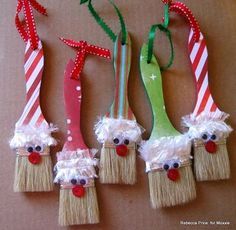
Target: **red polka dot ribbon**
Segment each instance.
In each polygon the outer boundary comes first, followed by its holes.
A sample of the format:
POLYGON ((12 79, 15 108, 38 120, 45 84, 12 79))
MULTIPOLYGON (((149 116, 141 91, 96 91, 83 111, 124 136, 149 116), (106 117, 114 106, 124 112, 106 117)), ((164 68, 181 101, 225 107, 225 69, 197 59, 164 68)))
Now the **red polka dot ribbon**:
POLYGON ((74 63, 75 61, 75 66, 71 73, 71 78, 74 79, 78 79, 81 73, 85 62, 86 54, 90 54, 95 55, 109 59, 111 58, 111 55, 109 49, 105 49, 100 47, 88 44, 86 41, 76 41, 68 39, 60 38, 63 42, 69 46, 78 49, 77 53, 74 63))
POLYGON ((25 42, 30 41, 30 45, 33 50, 38 49, 39 39, 36 29, 35 22, 32 9, 33 8, 40 13, 47 16, 46 9, 35 0, 18 0, 18 1, 15 18, 15 24, 18 31, 25 42), (19 14, 23 9, 23 13, 25 22, 21 21, 19 17, 19 14))
POLYGON ((169 11, 175 12, 185 17, 188 21, 194 33, 194 36, 195 42, 198 42, 200 37, 200 28, 198 23, 191 10, 183 3, 178 1, 174 2, 171 0, 163 0, 161 1, 165 4, 169 4, 169 11))

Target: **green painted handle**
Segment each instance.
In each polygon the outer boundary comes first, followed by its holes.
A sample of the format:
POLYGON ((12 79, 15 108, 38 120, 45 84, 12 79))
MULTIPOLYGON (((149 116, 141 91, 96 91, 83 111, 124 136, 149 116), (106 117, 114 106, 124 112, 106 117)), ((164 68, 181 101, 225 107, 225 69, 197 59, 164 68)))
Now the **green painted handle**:
POLYGON ((147 63, 148 48, 147 44, 144 44, 141 49, 140 62, 140 67, 142 79, 152 108, 153 118, 153 127, 150 139, 155 139, 166 136, 175 136, 180 134, 173 126, 169 119, 165 109, 165 106, 163 94, 161 74, 159 65, 154 55, 152 55, 151 63, 147 63))

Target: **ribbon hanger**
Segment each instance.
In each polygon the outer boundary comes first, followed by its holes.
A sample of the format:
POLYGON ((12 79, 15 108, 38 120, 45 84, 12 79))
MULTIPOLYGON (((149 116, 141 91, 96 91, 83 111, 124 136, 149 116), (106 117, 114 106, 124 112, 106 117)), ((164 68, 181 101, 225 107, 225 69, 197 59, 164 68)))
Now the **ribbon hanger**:
POLYGON ((39 44, 39 39, 36 28, 32 8, 34 9, 43 15, 47 16, 47 13, 45 8, 35 0, 18 0, 17 8, 15 18, 15 25, 23 40, 26 42, 30 39, 30 45, 33 50, 37 49, 39 44), (19 15, 22 10, 23 9, 24 18, 25 20, 25 24, 24 22, 20 20, 19 15))
POLYGON ((168 38, 170 44, 171 52, 170 58, 168 64, 160 68, 162 71, 168 69, 173 63, 174 56, 174 52, 172 40, 171 33, 168 28, 169 22, 169 5, 167 4, 165 4, 164 11, 164 20, 163 24, 158 24, 152 25, 149 33, 148 42, 148 49, 147 62, 148 64, 152 62, 151 61, 153 54, 153 50, 154 42, 156 35, 156 30, 158 29, 163 32, 165 33, 165 34, 168 38))
MULTIPOLYGON (((191 28, 192 28, 194 35, 195 42, 198 42, 200 38, 200 28, 198 23, 191 11, 184 3, 178 1, 174 2, 171 0, 162 0, 162 1, 165 5, 165 9, 167 6, 168 10, 168 11, 175 12, 183 16, 187 19, 189 23, 191 28)), ((165 21, 168 20, 168 24, 169 24, 169 12, 167 16, 165 13, 164 18, 165 21), (167 17, 168 19, 165 18, 167 17)), ((168 27, 168 25, 166 26, 168 27)))
POLYGON ((86 41, 78 41, 80 42, 68 39, 62 38, 61 38, 59 39, 65 43, 65 44, 69 46, 77 49, 77 53, 74 63, 75 61, 75 66, 72 71, 71 74, 71 78, 74 79, 78 79, 80 74, 81 74, 85 61, 86 55, 89 54, 95 55, 109 59, 111 59, 111 55, 109 49, 105 49, 100 47, 88 44, 86 41))
MULTIPOLYGON (((103 20, 98 14, 94 8, 92 4, 92 0, 81 0, 80 3, 81 5, 87 3, 88 3, 88 8, 90 12, 94 18, 101 27, 110 38, 114 43, 116 40, 117 36, 112 30, 103 20)), ((114 8, 119 18, 120 23, 121 27, 121 35, 122 33, 121 39, 122 45, 123 45, 127 43, 127 32, 124 20, 122 16, 122 15, 117 7, 112 0, 109 0, 109 1, 114 8)))

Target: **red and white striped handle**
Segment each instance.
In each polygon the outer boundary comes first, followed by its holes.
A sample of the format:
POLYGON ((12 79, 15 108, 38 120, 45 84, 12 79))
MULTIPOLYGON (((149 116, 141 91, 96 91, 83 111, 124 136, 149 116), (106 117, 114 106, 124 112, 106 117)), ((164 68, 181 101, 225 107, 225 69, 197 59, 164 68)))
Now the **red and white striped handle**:
POLYGON ((48 124, 47 123, 42 113, 40 106, 40 91, 43 71, 44 63, 44 56, 43 49, 41 41, 40 41, 37 49, 33 50, 30 45, 30 41, 28 41, 26 46, 25 53, 24 67, 26 83, 26 104, 23 112, 20 118, 16 124, 16 128, 17 127, 28 125, 39 127, 42 125, 48 124))
POLYGON ((197 98, 195 107, 193 113, 194 115, 198 115, 202 112, 208 113, 210 112, 214 112, 220 116, 221 112, 215 103, 211 94, 209 86, 208 77, 208 53, 206 43, 202 33, 200 33, 200 38, 198 42, 194 41, 193 31, 191 28, 190 32, 188 45, 190 58, 192 64, 192 68, 194 75, 196 84, 197 94, 197 98))
POLYGON ((189 40, 188 43, 189 53, 195 80, 197 93, 197 98, 193 114, 197 116, 198 115, 203 112, 208 113, 213 111, 216 115, 221 114, 221 112, 215 103, 211 94, 209 86, 208 75, 208 53, 206 43, 203 34, 201 33, 199 25, 193 14, 189 8, 185 4, 181 2, 177 2, 167 1, 166 4, 169 3, 169 10, 177 13, 183 16, 187 19, 190 26, 189 40))

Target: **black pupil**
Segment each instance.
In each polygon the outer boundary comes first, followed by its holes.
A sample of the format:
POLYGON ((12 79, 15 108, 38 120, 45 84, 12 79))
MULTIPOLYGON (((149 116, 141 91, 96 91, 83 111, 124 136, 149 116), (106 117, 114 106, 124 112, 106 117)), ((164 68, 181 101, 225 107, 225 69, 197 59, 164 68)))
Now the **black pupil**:
POLYGON ((202 139, 206 140, 208 138, 207 134, 203 134, 202 137, 202 139))
POLYGON ((163 168, 166 170, 168 170, 169 169, 169 165, 167 164, 165 164, 163 168))
POLYGON ((75 185, 77 182, 77 180, 76 179, 72 179, 71 182, 71 184, 75 185))
POLYGON ((41 151, 42 147, 41 149, 41 146, 36 146, 35 150, 36 148, 36 151, 41 151))
POLYGON ((178 163, 174 163, 173 166, 174 168, 178 168, 179 166, 179 164, 178 163))
POLYGON ((86 183, 87 182, 83 179, 81 179, 80 182, 81 185, 85 185, 86 183))
POLYGON ((129 140, 127 139, 125 139, 124 142, 125 145, 128 145, 129 144, 129 140))
POLYGON ((29 152, 33 152, 33 147, 28 147, 27 150, 29 152))
POLYGON ((216 135, 214 133, 211 137, 212 140, 215 140, 216 139, 216 135))
POLYGON ((116 138, 112 141, 116 144, 119 144, 119 140, 120 139, 116 138))

